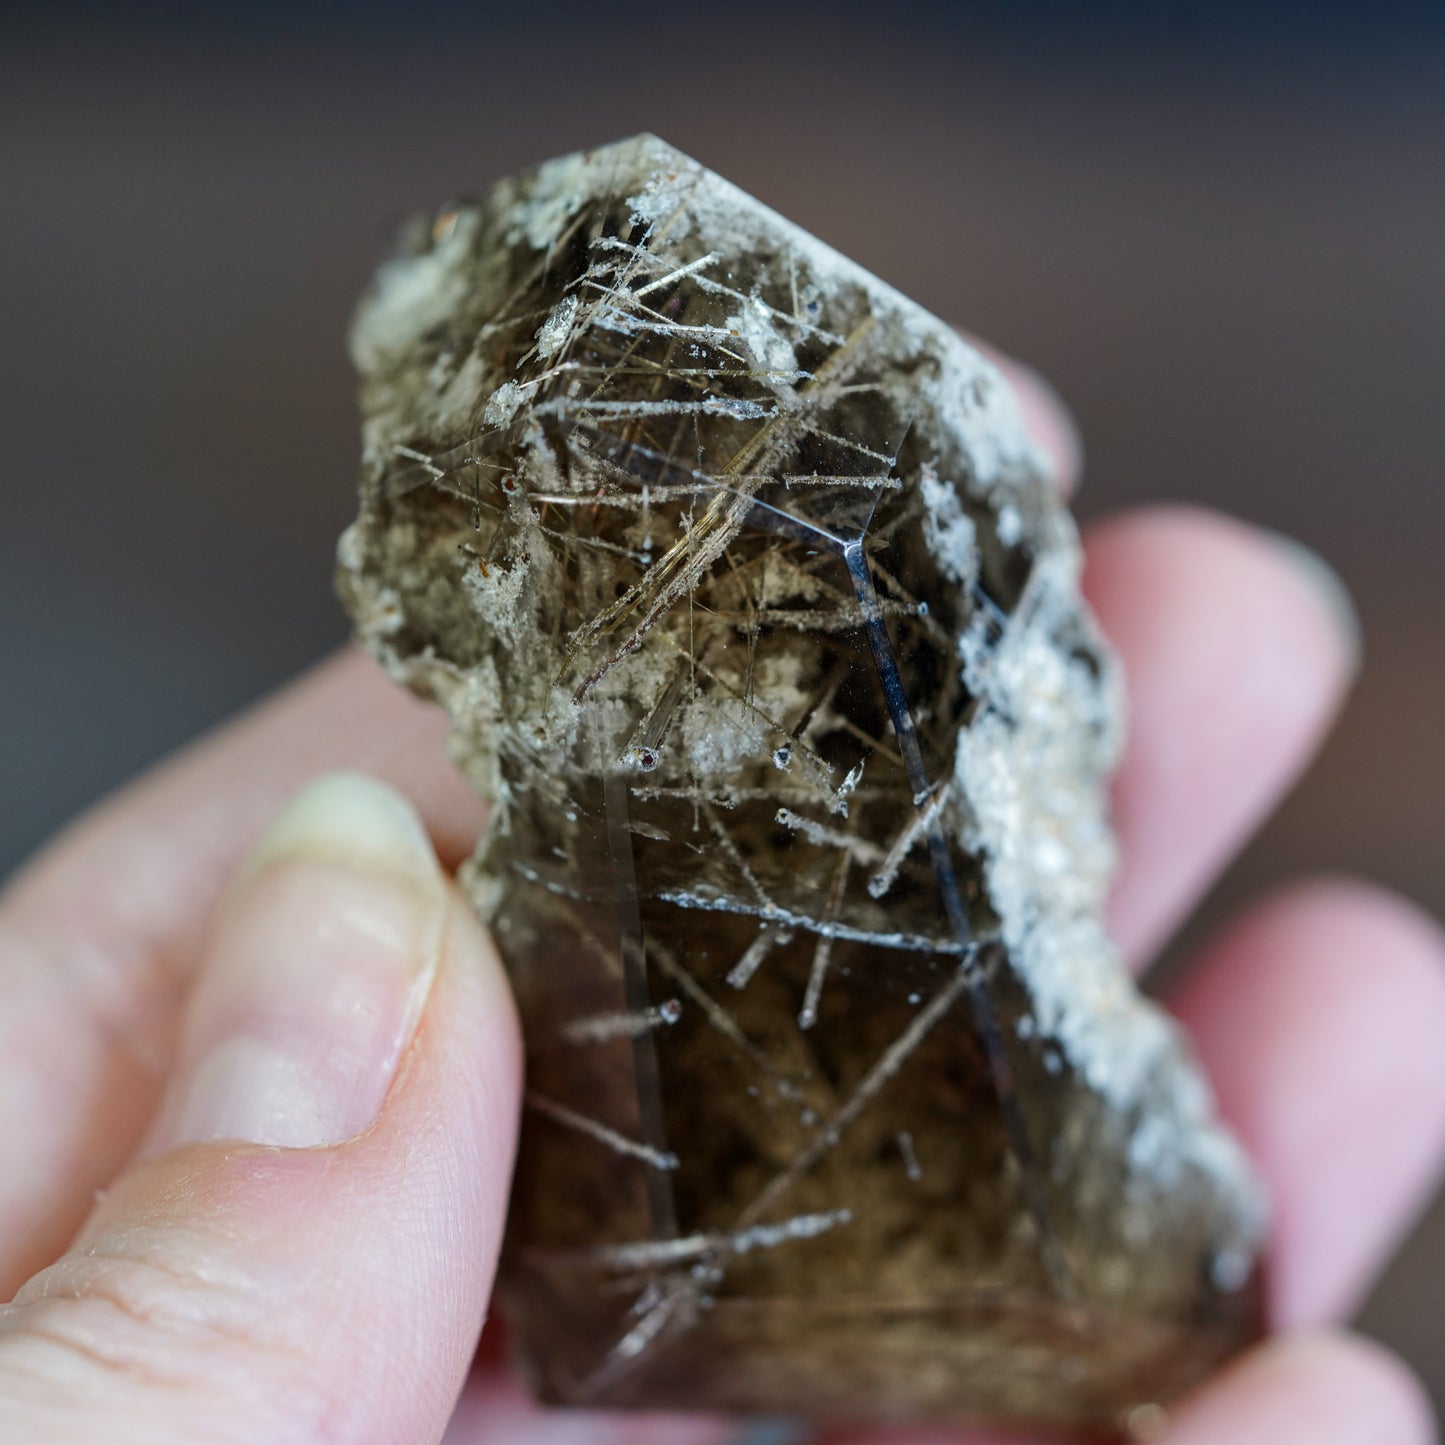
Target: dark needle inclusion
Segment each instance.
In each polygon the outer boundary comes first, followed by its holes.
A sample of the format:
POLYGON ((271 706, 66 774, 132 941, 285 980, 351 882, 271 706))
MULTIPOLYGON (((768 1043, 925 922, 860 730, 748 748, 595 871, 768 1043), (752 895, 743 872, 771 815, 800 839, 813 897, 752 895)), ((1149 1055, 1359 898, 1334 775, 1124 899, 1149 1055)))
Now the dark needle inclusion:
POLYGON ((1104 797, 1122 726, 1117 672, 1080 598, 1077 532, 995 369, 937 319, 656 137, 560 159, 414 225, 362 304, 352 335, 366 424, 361 516, 341 540, 340 588, 362 639, 396 678, 450 710, 453 758, 492 804, 491 825, 463 879, 496 934, 520 1003, 527 1041, 528 1101, 500 1288, 522 1369, 543 1398, 568 1404, 781 1411, 835 1417, 938 1417, 1147 1435, 1168 1403, 1259 1332, 1259 1190, 1172 1024, 1130 984, 1100 921, 1114 856, 1104 797))

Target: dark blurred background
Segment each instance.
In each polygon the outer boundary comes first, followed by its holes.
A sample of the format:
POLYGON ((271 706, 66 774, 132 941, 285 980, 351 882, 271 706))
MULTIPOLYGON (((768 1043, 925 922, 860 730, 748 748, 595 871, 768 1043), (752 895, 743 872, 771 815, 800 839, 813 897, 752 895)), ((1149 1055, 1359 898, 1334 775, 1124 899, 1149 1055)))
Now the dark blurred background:
MULTIPOLYGON (((329 585, 333 539, 352 511, 356 421, 342 337, 353 300, 401 217, 541 159, 644 129, 656 130, 924 302, 1042 368, 1077 409, 1088 447, 1085 516, 1160 497, 1220 506, 1297 535, 1339 567, 1363 613, 1368 664, 1360 687, 1321 762, 1215 894, 1198 928, 1267 886, 1304 870, 1351 868, 1445 908, 1441 569, 1445 523, 1445 6, 1127 2, 829 6, 326 4, 26 6, 12 0, 0 22, 0 449, 5 501, 0 531, 0 735, 6 743, 0 874, 80 807, 339 643, 345 631, 329 585)), ((1364 1325, 1406 1352, 1445 1402, 1445 1210, 1436 1210, 1374 1296, 1364 1325)))

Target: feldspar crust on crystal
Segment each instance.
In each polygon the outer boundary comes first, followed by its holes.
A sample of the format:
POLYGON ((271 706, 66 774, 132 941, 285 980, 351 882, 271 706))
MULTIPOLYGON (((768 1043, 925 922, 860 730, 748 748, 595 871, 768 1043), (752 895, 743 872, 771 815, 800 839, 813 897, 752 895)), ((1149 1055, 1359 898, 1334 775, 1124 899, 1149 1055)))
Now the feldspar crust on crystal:
POLYGON ((1130 983, 1100 921, 1114 856, 1104 800, 1122 712, 1114 667, 1080 599, 1077 533, 997 371, 934 317, 685 156, 647 135, 557 161, 415 225, 362 304, 352 335, 365 415, 362 513, 341 541, 340 587, 361 638, 395 677, 450 710, 453 756, 493 810, 465 884, 497 937, 522 1008, 529 1097, 500 1286, 522 1367, 544 1398, 568 1403, 766 1410, 843 1417, 940 1416, 1127 1433, 1257 1332, 1262 1209, 1256 1187, 1174 1028, 1130 983))

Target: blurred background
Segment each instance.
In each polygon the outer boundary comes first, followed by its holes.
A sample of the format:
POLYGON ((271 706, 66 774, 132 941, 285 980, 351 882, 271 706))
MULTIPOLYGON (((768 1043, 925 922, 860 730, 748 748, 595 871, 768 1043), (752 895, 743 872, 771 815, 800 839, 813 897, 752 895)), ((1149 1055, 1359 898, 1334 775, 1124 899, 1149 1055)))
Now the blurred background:
MULTIPOLYGON (((353 511, 355 416, 343 338, 350 307, 400 218, 546 157, 646 129, 657 131, 919 299, 1044 370, 1078 413, 1089 453, 1083 515, 1165 497, 1225 508, 1299 536, 1338 566, 1364 614, 1364 678, 1320 763, 1217 891, 1192 932, 1272 884, 1305 870, 1355 869, 1445 909, 1442 591, 1445 523, 1445 6, 1421 5, 1066 3, 660 6, 254 3, 242 6, 11 4, 0 19, 0 599, 0 733, 5 745, 0 874, 85 804, 340 643, 345 627, 329 588, 334 537, 353 511)), ((1409 1356, 1445 1407, 1445 1209, 1436 1209, 1374 1295, 1363 1323, 1409 1356)))

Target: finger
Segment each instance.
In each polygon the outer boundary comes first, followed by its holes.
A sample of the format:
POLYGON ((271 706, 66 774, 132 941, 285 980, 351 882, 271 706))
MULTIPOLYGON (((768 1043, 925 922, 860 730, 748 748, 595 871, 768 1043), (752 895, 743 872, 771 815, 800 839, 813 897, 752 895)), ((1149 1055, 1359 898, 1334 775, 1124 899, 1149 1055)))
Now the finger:
POLYGON ((1433 1189, 1445 1156, 1445 938, 1434 924, 1400 900, 1361 884, 1328 881, 1292 890, 1256 909, 1206 950, 1175 1002, 1218 1092, 1221 1107, 1263 1172, 1275 1213, 1270 1276, 1271 1316, 1278 1329, 1309 1327, 1341 1318, 1352 1310, 1433 1189))
POLYGON ((1113 792, 1121 865, 1109 908, 1111 928, 1126 956, 1137 966, 1149 957, 1297 776, 1317 748, 1358 665, 1357 629, 1344 592, 1324 565, 1293 543, 1217 515, 1189 508, 1155 508, 1130 513, 1091 529, 1086 543, 1086 592, 1103 628, 1121 657, 1128 696, 1128 740, 1113 792))
POLYGON ((1084 460, 1082 439, 1071 413, 1057 392, 1041 373, 971 333, 960 330, 965 340, 998 368, 1014 394, 1025 429, 1042 452, 1061 493, 1067 497, 1076 491, 1082 476, 1084 460))
POLYGON ((1437 1440, 1430 1407, 1420 1386, 1397 1359, 1362 1339, 1340 1336, 1318 1336, 1272 1342, 1252 1352, 1181 1407, 1163 1438, 1163 1445, 1279 1445, 1283 1442, 1306 1442, 1312 1445, 1428 1445, 1437 1440))
POLYGON ((325 1440, 334 1443, 438 1439, 464 1380, 480 1328, 501 1233, 519 1098, 520 1048, 510 997, 497 960, 464 902, 443 877, 414 813, 397 795, 366 779, 331 777, 310 788, 285 812, 221 909, 181 1036, 180 1061, 144 1161, 127 1169, 98 1205, 73 1248, 0 1311, 0 1440, 17 1441, 325 1440))
POLYGON ((0 1175, 0 1298, 65 1246, 98 1190, 128 1158, 153 1109, 170 1062, 177 1017, 207 918, 228 876, 285 798, 320 771, 349 767, 382 778, 415 800, 448 865, 470 852, 481 819, 481 805, 444 758, 445 716, 409 697, 361 653, 348 650, 132 786, 73 826, 8 887, 0 904, 0 1056, 6 1060, 5 1087, 0 1092, 0 1137, 6 1150, 0 1175))

